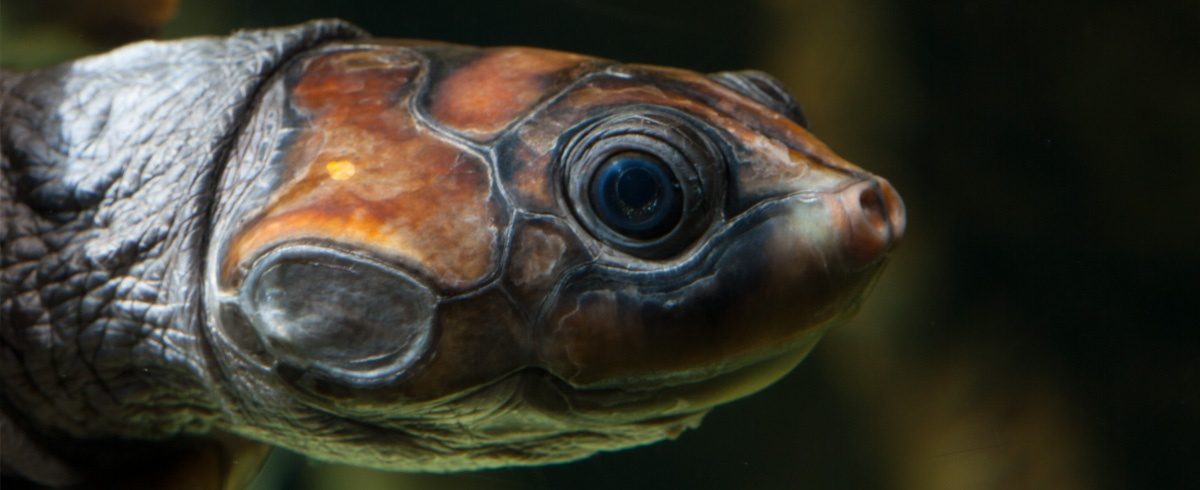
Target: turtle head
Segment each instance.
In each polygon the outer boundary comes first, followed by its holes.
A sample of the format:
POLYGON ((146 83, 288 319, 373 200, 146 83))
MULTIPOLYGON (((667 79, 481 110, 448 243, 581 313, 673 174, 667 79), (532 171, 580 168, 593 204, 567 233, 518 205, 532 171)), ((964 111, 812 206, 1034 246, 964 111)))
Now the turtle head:
POLYGON ((220 377, 228 382, 229 430, 326 459, 394 469, 449 470, 562 461, 673 437, 717 405, 761 389, 782 376, 808 353, 825 330, 854 311, 904 229, 904 206, 889 183, 839 158, 807 131, 799 107, 777 81, 757 71, 703 75, 687 71, 618 63, 529 47, 484 49, 414 42, 372 40, 327 46, 300 56, 266 85, 222 177, 207 265, 209 332, 220 377))

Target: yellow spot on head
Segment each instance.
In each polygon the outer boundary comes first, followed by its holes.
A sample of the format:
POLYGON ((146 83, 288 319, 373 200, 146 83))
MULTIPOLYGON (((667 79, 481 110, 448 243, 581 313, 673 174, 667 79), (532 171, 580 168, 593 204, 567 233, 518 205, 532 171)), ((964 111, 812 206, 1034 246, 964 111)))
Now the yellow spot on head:
POLYGON ((329 175, 332 179, 340 181, 349 179, 354 175, 356 171, 354 163, 348 160, 334 160, 336 161, 331 161, 326 164, 326 169, 329 175))

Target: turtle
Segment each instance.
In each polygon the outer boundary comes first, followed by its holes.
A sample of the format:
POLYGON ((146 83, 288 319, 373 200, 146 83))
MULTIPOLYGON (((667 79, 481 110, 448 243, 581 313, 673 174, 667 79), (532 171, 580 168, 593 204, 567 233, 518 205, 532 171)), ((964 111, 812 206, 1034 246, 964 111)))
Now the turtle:
POLYGON ((888 181, 842 159, 814 137, 797 102, 776 78, 751 70, 705 74, 530 47, 475 47, 441 42, 375 38, 343 20, 316 20, 301 25, 163 42, 144 41, 47 69, 0 75, 0 314, 0 416, 4 476, 50 486, 87 484, 130 464, 144 473, 150 456, 229 453, 257 462, 266 447, 284 447, 316 459, 391 470, 443 472, 563 462, 679 436, 717 405, 754 393, 785 375, 809 353, 823 333, 855 312, 905 230, 904 203, 888 181))

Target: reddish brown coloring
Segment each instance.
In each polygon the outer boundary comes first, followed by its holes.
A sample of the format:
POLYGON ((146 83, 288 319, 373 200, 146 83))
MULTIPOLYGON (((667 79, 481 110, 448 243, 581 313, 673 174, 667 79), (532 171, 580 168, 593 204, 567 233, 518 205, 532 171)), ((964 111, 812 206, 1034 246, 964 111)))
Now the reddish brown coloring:
POLYGON ((370 50, 327 53, 307 61, 293 90, 294 105, 310 117, 285 155, 288 166, 287 180, 276 193, 263 216, 240 234, 229 255, 232 260, 253 256, 254 252, 278 243, 305 238, 334 242, 349 248, 364 249, 401 262, 424 273, 429 280, 450 289, 462 289, 483 280, 493 269, 501 217, 491 194, 491 178, 487 164, 475 154, 420 126, 407 108, 422 65, 412 53, 402 47, 370 50))

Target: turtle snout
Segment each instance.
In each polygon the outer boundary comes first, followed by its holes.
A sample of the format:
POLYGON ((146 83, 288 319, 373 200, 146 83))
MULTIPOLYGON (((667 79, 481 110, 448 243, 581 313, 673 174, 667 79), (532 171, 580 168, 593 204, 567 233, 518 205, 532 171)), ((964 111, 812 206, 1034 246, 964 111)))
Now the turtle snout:
POLYGON ((847 258, 855 265, 864 266, 874 263, 894 247, 905 231, 906 220, 905 207, 898 193, 885 179, 873 177, 853 184, 830 196, 836 201, 842 212, 842 246, 847 258))

